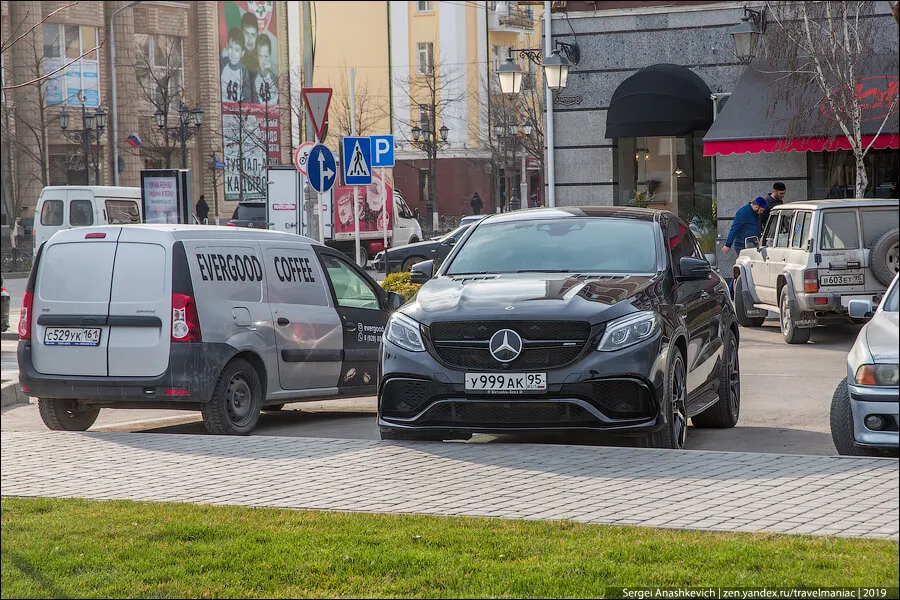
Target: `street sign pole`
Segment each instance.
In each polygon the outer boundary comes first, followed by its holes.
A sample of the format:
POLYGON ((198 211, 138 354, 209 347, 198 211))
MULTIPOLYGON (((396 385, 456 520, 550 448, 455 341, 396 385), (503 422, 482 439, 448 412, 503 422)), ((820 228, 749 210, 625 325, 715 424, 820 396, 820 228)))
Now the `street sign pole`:
MULTIPOLYGON (((354 217, 355 230, 356 262, 357 266, 361 264, 361 252, 359 214, 358 186, 354 186, 353 190, 354 217)), ((352 66, 349 70, 349 94, 351 126, 351 136, 357 136, 355 112, 355 70, 352 66)))
POLYGON ((388 238, 387 234, 388 220, 388 200, 386 196, 385 168, 381 167, 380 171, 381 179, 381 191, 383 207, 382 206, 383 220, 383 246, 385 270, 385 275, 388 275, 387 264, 387 258, 388 238))

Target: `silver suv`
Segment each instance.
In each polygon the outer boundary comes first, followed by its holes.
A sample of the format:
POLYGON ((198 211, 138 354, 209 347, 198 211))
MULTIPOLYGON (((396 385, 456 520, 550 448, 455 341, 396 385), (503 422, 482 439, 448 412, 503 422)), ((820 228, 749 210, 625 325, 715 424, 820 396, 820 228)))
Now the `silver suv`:
POLYGON ((877 306, 896 273, 900 259, 900 212, 897 199, 851 199, 796 202, 779 206, 772 210, 761 239, 747 238, 747 247, 740 254, 734 266, 734 300, 737 319, 745 327, 761 326, 768 311, 778 312, 784 340, 790 344, 807 343, 812 327, 837 320, 842 321, 850 319, 847 308, 851 300, 866 300, 877 306))

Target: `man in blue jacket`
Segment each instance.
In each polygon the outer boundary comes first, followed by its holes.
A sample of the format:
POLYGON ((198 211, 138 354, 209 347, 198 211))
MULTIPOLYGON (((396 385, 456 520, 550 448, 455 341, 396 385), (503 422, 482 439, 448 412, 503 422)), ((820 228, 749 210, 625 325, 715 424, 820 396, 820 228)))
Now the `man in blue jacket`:
POLYGON ((768 201, 762 197, 757 197, 746 205, 737 210, 729 233, 722 249, 722 254, 727 254, 732 247, 738 255, 745 247, 745 240, 749 237, 758 237, 760 233, 761 223, 760 217, 768 207, 768 201))

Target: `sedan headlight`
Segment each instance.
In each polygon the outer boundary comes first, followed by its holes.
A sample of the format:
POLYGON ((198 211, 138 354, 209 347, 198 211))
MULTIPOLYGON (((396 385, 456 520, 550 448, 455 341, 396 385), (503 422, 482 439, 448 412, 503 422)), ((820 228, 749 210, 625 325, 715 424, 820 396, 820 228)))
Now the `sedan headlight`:
POLYGON ((385 338, 392 343, 404 349, 414 352, 421 352, 426 351, 422 340, 419 323, 401 313, 394 313, 389 319, 386 330, 385 338))
POLYGON ((896 364, 863 364, 858 367, 855 377, 855 382, 860 385, 873 386, 882 386, 897 387, 900 382, 900 367, 896 364))
POLYGON ((603 351, 617 351, 653 337, 660 330, 661 322, 659 314, 653 311, 643 311, 620 318, 608 324, 605 332, 596 350, 603 351))

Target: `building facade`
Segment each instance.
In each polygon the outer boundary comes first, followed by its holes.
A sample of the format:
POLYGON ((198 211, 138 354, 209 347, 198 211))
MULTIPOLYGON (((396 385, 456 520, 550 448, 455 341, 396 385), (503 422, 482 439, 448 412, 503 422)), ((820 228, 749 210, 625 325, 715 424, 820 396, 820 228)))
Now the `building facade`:
MULTIPOLYGON (((691 0, 671 2, 559 2, 552 17, 552 40, 579 45, 581 61, 569 71, 568 86, 556 96, 552 114, 554 129, 553 141, 557 205, 637 205, 669 209, 686 219, 709 223, 705 252, 717 252, 728 232, 735 210, 755 197, 768 193, 776 180, 787 185, 786 201, 799 201, 836 194, 846 195, 853 182, 848 180, 847 153, 770 147, 763 151, 749 147, 726 154, 710 150, 703 142, 718 113, 724 111, 743 76, 766 68, 737 60, 730 31, 740 22, 745 3, 691 0)), ((898 165, 896 115, 883 131, 883 149, 872 148, 869 157, 871 195, 897 194, 898 165)), ((885 55, 898 57, 897 26, 887 2, 873 2, 872 46, 885 55)), ((896 65, 892 72, 864 74, 887 78, 880 93, 897 94, 896 65)), ((738 114, 750 129, 767 115, 738 114)), ((718 262, 720 272, 730 274, 733 253, 718 262)), ((766 56, 767 33, 759 43, 761 58, 766 56)), ((769 18, 769 39, 775 26, 769 18)), ((818 136, 833 135, 822 130, 818 136)))
MULTIPOLYGON (((525 138, 526 121, 539 130, 543 119, 534 113, 534 106, 505 107, 497 88, 495 71, 512 49, 539 47, 542 3, 405 1, 316 3, 310 18, 314 39, 314 70, 302 85, 333 88, 326 143, 336 150, 340 136, 349 134, 349 68, 355 69, 356 124, 358 135, 394 134, 397 148, 394 182, 408 203, 424 216, 430 185, 435 187, 435 210, 442 230, 445 216, 453 218, 472 213, 471 198, 476 192, 482 200, 482 212, 491 212, 521 205, 520 196, 539 201, 543 193, 540 131, 533 131, 525 138), (436 141, 433 184, 424 132, 431 130, 436 141), (420 141, 415 143, 414 129, 419 129, 420 141), (441 127, 446 128, 446 140, 441 140, 441 127)), ((521 67, 532 75, 526 84, 538 92, 542 91, 539 67, 514 53, 521 67)), ((300 3, 291 19, 292 39, 302 40, 304 3, 300 3)), ((292 53, 292 72, 302 71, 302 55, 292 53)))
POLYGON ((7 41, 14 23, 20 32, 34 28, 3 53, 3 97, 3 194, 6 208, 17 217, 31 218, 42 186, 76 184, 139 186, 142 168, 190 168, 194 197, 204 194, 211 209, 210 218, 231 216, 236 200, 264 198, 262 174, 266 165, 290 163, 290 107, 286 2, 144 2, 133 5, 124 1, 66 3, 49 1, 2 2, 2 37, 7 41), (88 118, 105 111, 105 128, 99 129, 100 117, 94 117, 88 152, 61 129, 60 112, 68 113, 68 134, 83 130, 82 108, 88 118), (115 56, 115 94, 113 88, 112 57, 115 56), (183 159, 181 138, 186 138, 183 159))

